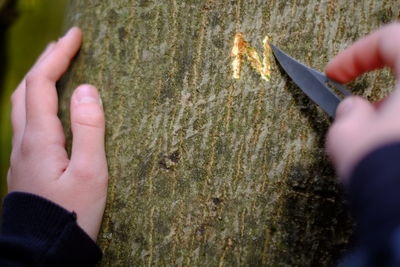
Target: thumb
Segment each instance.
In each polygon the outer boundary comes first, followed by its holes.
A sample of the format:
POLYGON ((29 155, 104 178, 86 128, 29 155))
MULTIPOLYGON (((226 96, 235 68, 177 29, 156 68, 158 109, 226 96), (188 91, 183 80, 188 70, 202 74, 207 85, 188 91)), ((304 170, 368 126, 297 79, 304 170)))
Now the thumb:
POLYGON ((352 117, 357 116, 362 116, 367 115, 371 112, 373 112, 373 107, 370 102, 360 97, 356 96, 352 96, 346 98, 338 105, 335 116, 335 121, 344 119, 345 118, 350 116, 352 117))
POLYGON ((343 177, 348 175, 351 169, 351 168, 358 159, 358 153, 360 149, 357 145, 360 138, 365 135, 365 127, 371 120, 376 111, 372 104, 361 97, 353 96, 347 98, 341 102, 337 109, 335 121, 330 128, 327 137, 326 149, 333 162, 335 165, 339 175, 343 177))
POLYGON ((103 109, 99 94, 96 88, 90 85, 80 85, 74 92, 71 101, 71 125, 73 137, 71 159, 70 164, 71 172, 77 174, 75 176, 88 179, 96 177, 96 174, 104 172, 104 167, 106 164, 104 144, 105 122, 103 109))

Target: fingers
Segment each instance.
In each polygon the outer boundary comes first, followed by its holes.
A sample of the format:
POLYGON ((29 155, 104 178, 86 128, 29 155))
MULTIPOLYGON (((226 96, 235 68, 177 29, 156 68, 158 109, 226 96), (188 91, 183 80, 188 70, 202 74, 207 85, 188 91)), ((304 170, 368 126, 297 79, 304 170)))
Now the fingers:
POLYGON ((363 155, 362 147, 357 147, 356 141, 363 137, 359 135, 366 135, 363 127, 372 120, 372 118, 376 116, 376 110, 371 103, 364 99, 359 97, 354 96, 345 99, 338 107, 335 120, 329 130, 327 138, 327 144, 326 144, 328 153, 337 167, 337 171, 341 177, 347 177, 350 171, 350 167, 353 166, 359 155, 363 155))
POLYGON ((329 77, 342 83, 348 82, 360 75, 368 71, 387 66, 393 69, 398 79, 400 76, 400 51, 399 47, 400 41, 400 24, 390 24, 360 40, 355 43, 332 59, 328 64, 325 71, 329 77))
POLYGON ((25 87, 24 82, 23 80, 14 92, 11 97, 11 106, 12 104, 11 113, 11 120, 13 132, 13 147, 18 146, 16 145, 20 143, 22 137, 25 126, 25 118, 26 114, 25 107, 25 87))
POLYGON ((33 68, 40 63, 43 59, 47 57, 47 55, 51 53, 55 46, 56 46, 57 42, 53 42, 55 41, 51 42, 50 42, 47 46, 44 51, 39 57, 35 63, 33 67, 33 68))
POLYGON ((81 31, 77 28, 72 28, 69 32, 54 45, 48 53, 42 57, 40 59, 31 70, 26 77, 26 120, 27 126, 34 128, 47 129, 54 134, 59 128, 57 114, 58 108, 57 91, 56 93, 55 83, 67 69, 70 62, 80 47, 82 36, 81 31))
MULTIPOLYGON (((106 176, 107 172, 107 168, 104 145, 104 139, 105 125, 104 114, 99 95, 97 89, 90 85, 81 85, 74 91, 71 101, 71 125, 73 137, 72 150, 69 170, 76 179, 87 179, 96 176, 106 176)), ((96 177, 99 179, 105 177, 96 177)))
MULTIPOLYGON (((20 142, 22 137, 25 126, 26 119, 25 100, 25 77, 18 86, 12 95, 11 98, 12 107, 11 112, 11 117, 13 132, 13 146, 17 146, 20 142)), ((48 45, 44 51, 39 57, 36 62, 34 66, 38 64, 42 60, 50 53, 55 46, 55 42, 53 42, 48 45)))
POLYGON ((343 143, 349 142, 353 142, 353 132, 359 128, 361 122, 368 119, 370 117, 375 115, 376 111, 374 107, 371 103, 364 99, 360 97, 356 96, 352 96, 347 98, 340 103, 337 109, 336 114, 335 120, 330 129, 328 136, 328 150, 336 151, 337 147, 337 143, 336 140, 340 141, 343 143), (334 141, 333 143, 329 142, 330 141, 334 141))

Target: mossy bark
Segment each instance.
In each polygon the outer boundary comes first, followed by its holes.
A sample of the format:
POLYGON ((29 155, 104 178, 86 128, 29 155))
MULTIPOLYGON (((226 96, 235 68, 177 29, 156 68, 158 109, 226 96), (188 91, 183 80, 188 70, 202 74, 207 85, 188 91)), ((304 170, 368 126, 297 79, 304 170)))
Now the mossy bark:
MULTIPOLYGON (((352 230, 352 224, 347 212, 333 171, 324 152, 324 135, 331 122, 323 112, 307 99, 273 62, 271 80, 266 82, 246 63, 238 80, 232 78, 230 53, 235 33, 242 32, 253 47, 261 54, 263 36, 270 36, 273 43, 294 57, 321 71, 331 57, 358 38, 399 16, 398 0, 364 1, 327 0, 321 1, 298 0, 288 1, 212 1, 92 0, 88 1, 71 1, 66 24, 80 26, 84 32, 84 44, 71 70, 60 85, 61 117, 68 128, 68 103, 73 88, 84 81, 100 87, 107 120, 106 145, 110 175, 108 203, 99 242, 104 252, 103 266, 171 265, 186 266, 328 266, 333 264, 345 249, 352 230)), ((392 89, 393 81, 388 70, 364 76, 350 86, 354 92, 374 100, 388 93, 392 89)))

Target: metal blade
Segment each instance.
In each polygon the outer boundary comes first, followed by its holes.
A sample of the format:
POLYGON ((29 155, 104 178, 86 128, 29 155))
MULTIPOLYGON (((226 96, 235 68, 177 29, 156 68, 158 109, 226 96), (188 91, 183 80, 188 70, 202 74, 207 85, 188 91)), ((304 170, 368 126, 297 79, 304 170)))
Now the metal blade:
POLYGON ((329 79, 323 74, 303 64, 284 53, 283 51, 273 45, 270 45, 277 60, 285 71, 307 96, 322 108, 329 116, 334 117, 336 112, 336 109, 341 100, 326 84, 328 81, 335 85, 345 96, 350 95, 350 93, 342 86, 329 79))

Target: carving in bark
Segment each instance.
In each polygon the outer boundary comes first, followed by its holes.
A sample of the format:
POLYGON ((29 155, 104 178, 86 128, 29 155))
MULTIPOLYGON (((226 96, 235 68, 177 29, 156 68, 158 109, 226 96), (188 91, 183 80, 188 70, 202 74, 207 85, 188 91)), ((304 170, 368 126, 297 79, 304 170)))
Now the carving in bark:
MULTIPOLYGON (((329 59, 358 38, 386 23, 399 17, 399 6, 396 0, 373 0, 355 1, 335 0, 251 1, 235 0, 214 1, 93 0, 89 1, 71 1, 67 17, 68 25, 79 25, 85 34, 83 47, 72 68, 61 84, 61 115, 67 128, 69 98, 74 87, 83 82, 95 84, 100 88, 106 113, 107 129, 106 145, 110 174, 108 203, 99 242, 104 253, 103 266, 172 265, 195 266, 328 266, 333 264, 346 247, 352 228, 334 173, 324 153, 324 136, 330 123, 326 115, 305 97, 272 60, 271 78, 267 82, 245 62, 242 67, 240 79, 233 79, 231 52, 235 34, 242 31, 250 45, 261 55, 263 51, 263 37, 270 36, 272 42, 297 59, 321 71, 329 59)), ((394 82, 388 71, 368 74, 350 85, 354 92, 374 100, 388 93, 394 82)))

